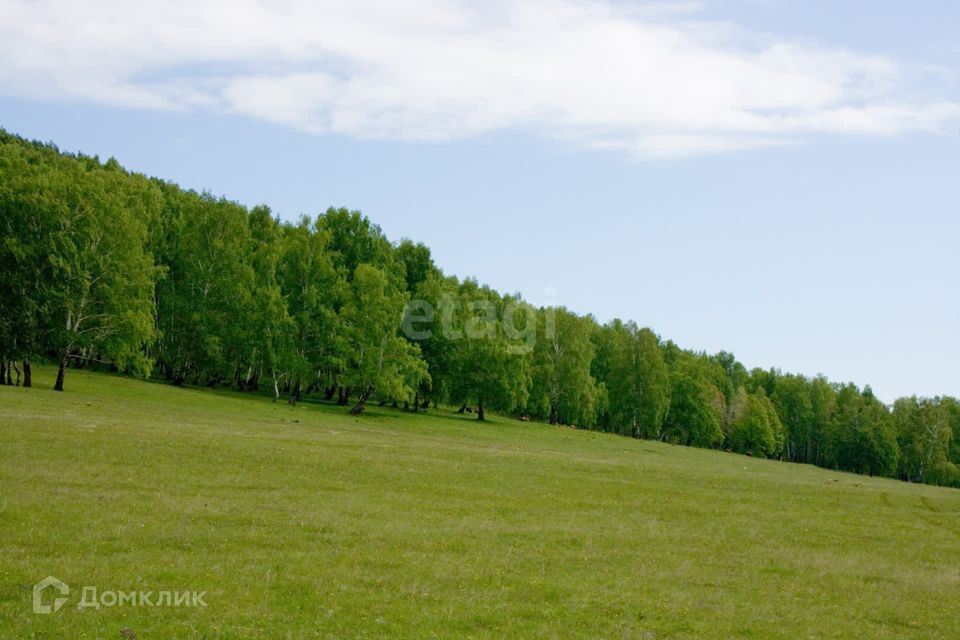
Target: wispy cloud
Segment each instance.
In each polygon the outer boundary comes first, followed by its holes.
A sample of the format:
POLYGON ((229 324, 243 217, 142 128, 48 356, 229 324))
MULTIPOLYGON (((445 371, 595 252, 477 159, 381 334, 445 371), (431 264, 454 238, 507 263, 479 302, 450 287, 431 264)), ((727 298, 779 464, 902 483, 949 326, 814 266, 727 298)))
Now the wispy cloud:
POLYGON ((199 0, 171 2, 0 0, 0 91, 21 96, 81 100, 152 109, 202 109, 230 111, 308 131, 371 138, 449 141, 506 129, 526 130, 592 147, 615 148, 642 157, 696 155, 796 143, 808 134, 889 135, 912 131, 936 131, 960 114, 960 106, 949 99, 914 98, 903 78, 908 71, 894 59, 745 31, 732 24, 698 20, 697 2, 606 3, 547 0, 468 3, 449 0, 323 2, 239 0, 228 3, 199 0))

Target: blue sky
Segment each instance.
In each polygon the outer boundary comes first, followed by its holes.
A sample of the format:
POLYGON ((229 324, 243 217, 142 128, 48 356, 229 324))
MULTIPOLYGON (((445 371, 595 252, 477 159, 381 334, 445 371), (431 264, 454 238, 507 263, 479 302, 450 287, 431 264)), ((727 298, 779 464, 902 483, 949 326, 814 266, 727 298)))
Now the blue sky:
POLYGON ((960 48, 955 39, 960 9, 950 2, 837 2, 772 0, 638 3, 499 2, 478 9, 446 0, 405 3, 218 3, 201 0, 172 11, 120 3, 0 2, 0 126, 29 137, 55 141, 61 148, 115 157, 130 168, 252 204, 267 203, 286 220, 333 205, 362 209, 394 239, 406 236, 427 243, 445 271, 597 316, 630 318, 689 348, 732 351, 748 366, 773 367, 871 385, 885 401, 911 393, 960 395, 960 302, 956 289, 960 267, 960 144, 960 48))

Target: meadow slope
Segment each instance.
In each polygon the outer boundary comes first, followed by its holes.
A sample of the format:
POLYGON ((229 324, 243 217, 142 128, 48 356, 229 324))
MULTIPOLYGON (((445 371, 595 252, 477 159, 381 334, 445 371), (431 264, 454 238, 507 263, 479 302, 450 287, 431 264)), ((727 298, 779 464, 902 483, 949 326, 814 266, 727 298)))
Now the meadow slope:
POLYGON ((809 467, 494 417, 488 424, 434 409, 427 416, 373 407, 358 420, 339 407, 305 403, 295 408, 236 392, 178 388, 103 374, 69 371, 66 393, 50 392, 54 370, 39 367, 33 390, 0 386, 0 638, 120 638, 125 627, 141 638, 503 638, 957 638, 960 619, 960 491, 845 474, 809 467), (205 591, 206 607, 129 606, 77 609, 85 584, 102 591, 205 591), (31 585, 51 574, 72 586, 67 605, 51 616, 32 613, 31 585))

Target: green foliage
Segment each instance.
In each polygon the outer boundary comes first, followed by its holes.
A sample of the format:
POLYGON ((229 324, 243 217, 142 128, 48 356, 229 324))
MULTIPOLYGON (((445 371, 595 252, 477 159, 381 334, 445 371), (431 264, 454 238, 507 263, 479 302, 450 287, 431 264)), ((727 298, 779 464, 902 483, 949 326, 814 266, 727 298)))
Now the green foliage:
POLYGON ((819 425, 814 410, 813 389, 811 383, 802 376, 788 375, 782 377, 777 381, 772 399, 786 431, 786 445, 785 456, 788 460, 800 462, 813 462, 815 458, 816 444, 820 440, 819 425))
POLYGON ((449 398, 456 403, 477 403, 477 418, 483 421, 487 407, 508 413, 526 405, 530 387, 531 354, 526 343, 508 332, 504 317, 515 321, 514 312, 520 311, 526 318, 520 329, 536 332, 536 315, 533 309, 512 297, 502 297, 494 291, 469 280, 461 284, 456 297, 448 296, 440 303, 439 315, 451 347, 450 353, 449 398))
POLYGON ((725 404, 722 392, 713 384, 709 367, 705 365, 703 359, 686 353, 673 365, 670 376, 672 386, 670 407, 663 429, 665 438, 672 442, 701 447, 717 447, 723 442, 722 422, 725 411, 725 404))
POLYGON ((246 333, 250 340, 247 346, 249 353, 247 372, 238 382, 245 388, 251 385, 255 386, 265 370, 269 372, 276 383, 276 371, 292 366, 294 320, 289 316, 287 301, 283 295, 280 279, 280 268, 284 242, 283 228, 266 207, 257 207, 250 212, 249 223, 252 246, 250 261, 254 277, 254 287, 251 299, 251 330, 246 333))
POLYGON ((899 453, 897 440, 888 409, 874 397, 868 388, 862 393, 853 385, 844 385, 837 391, 837 408, 833 419, 826 429, 824 446, 826 464, 837 469, 872 475, 893 475, 897 468, 899 453))
POLYGON ((954 434, 953 427, 956 423, 957 403, 954 399, 941 400, 920 399, 912 397, 898 400, 894 405, 893 418, 896 428, 900 450, 899 473, 902 478, 914 482, 931 482, 937 484, 955 484, 957 480, 957 468, 951 457, 954 434))
POLYGON ((16 144, 11 140, 4 140, 0 147, 0 271, 0 360, 22 358, 34 355, 46 346, 41 332, 48 313, 46 292, 53 273, 53 266, 47 257, 53 253, 54 230, 57 222, 56 211, 44 198, 43 175, 45 154, 42 149, 16 144))
POLYGON ((284 225, 281 252, 278 267, 278 280, 292 324, 290 340, 292 349, 288 356, 288 374, 295 380, 309 380, 313 371, 318 373, 325 387, 338 383, 340 374, 346 367, 346 337, 342 319, 337 312, 343 305, 349 293, 347 284, 342 274, 335 267, 329 249, 329 232, 307 217, 303 217, 296 225, 284 225))
MULTIPOLYGON (((257 285, 252 261, 255 247, 247 211, 237 204, 205 194, 183 191, 168 184, 165 188, 166 196, 160 231, 155 234, 153 252, 165 269, 165 276, 157 285, 157 326, 161 336, 157 355, 169 379, 181 384, 191 375, 196 382, 203 376, 214 383, 231 379, 243 361, 249 359, 252 353, 251 328, 263 324, 257 322, 258 308, 264 301, 255 301, 257 285)), ((262 286, 273 287, 272 275, 266 275, 262 286)), ((271 262, 260 256, 264 268, 271 262)))
POLYGON ((416 292, 428 279, 439 277, 440 273, 433 261, 429 248, 421 243, 415 243, 408 239, 403 239, 397 247, 396 252, 397 259, 404 265, 406 280, 406 290, 411 293, 416 292))
POLYGON ((459 285, 455 278, 447 278, 434 269, 411 292, 413 299, 405 310, 402 331, 405 337, 420 348, 422 357, 430 373, 429 384, 422 384, 417 393, 426 401, 445 402, 450 400, 452 386, 457 367, 456 335, 452 334, 453 310, 451 302, 456 295, 459 285), (448 313, 449 317, 441 322, 441 313, 448 313))
POLYGON ((735 452, 748 453, 755 456, 770 457, 778 455, 782 449, 784 441, 783 428, 773 403, 761 392, 746 396, 743 406, 731 423, 726 445, 735 452))
POLYGON ((357 413, 363 410, 365 402, 376 393, 390 399, 409 400, 422 380, 428 377, 426 365, 419 357, 419 348, 403 339, 397 332, 407 299, 405 293, 396 289, 382 269, 362 263, 355 269, 347 301, 342 311, 343 323, 346 328, 347 365, 344 380, 346 385, 359 391, 359 400, 353 411, 357 413))
POLYGON ((658 336, 648 329, 640 329, 632 322, 624 323, 616 320, 594 332, 594 339, 597 345, 597 356, 594 362, 594 373, 606 388, 607 396, 605 422, 608 429, 627 436, 658 439, 666 417, 670 409, 671 387, 670 374, 662 355, 658 336))
POLYGON ((46 148, 6 142, 0 145, 3 181, 0 187, 0 209, 4 214, 3 260, 12 266, 10 283, 3 286, 16 306, 7 309, 0 327, 13 352, 46 350, 55 353, 62 367, 55 388, 63 389, 63 371, 70 359, 91 360, 101 355, 144 375, 151 366, 144 350, 153 337, 155 268, 151 255, 146 250, 147 231, 158 213, 161 201, 159 191, 149 182, 93 160, 73 161, 46 148))
POLYGON ((550 424, 568 424, 593 425, 596 418, 597 385, 589 371, 596 351, 591 339, 596 324, 592 317, 581 317, 561 307, 539 310, 538 319, 540 329, 533 356, 532 384, 528 405, 531 416, 548 420, 550 424))
POLYGON ((949 463, 953 465, 953 477, 948 482, 951 486, 960 487, 960 401, 954 398, 948 397, 940 398, 941 405, 947 416, 951 431, 951 442, 947 456, 949 463))
POLYGON ((51 358, 61 365, 56 388, 61 389, 66 368, 105 365, 145 376, 156 366, 174 384, 228 385, 254 392, 269 379, 275 401, 283 390, 295 402, 304 394, 319 394, 360 411, 369 399, 436 408, 443 403, 501 412, 523 412, 536 419, 703 447, 725 447, 746 453, 919 482, 960 485, 960 403, 953 398, 900 399, 891 411, 867 389, 765 369, 747 370, 731 353, 692 353, 631 322, 614 321, 604 326, 562 308, 534 309, 517 295, 503 295, 470 279, 462 282, 441 272, 426 246, 406 239, 395 245, 361 212, 340 208, 285 224, 263 206, 253 208, 125 171, 117 161, 63 154, 54 145, 33 143, 0 131, 0 383, 8 383, 14 361, 51 358))
POLYGON ((393 247, 383 234, 381 229, 358 211, 330 208, 316 220, 316 230, 328 235, 327 249, 330 253, 334 266, 345 280, 351 281, 358 267, 362 264, 368 264, 380 268, 398 290, 406 290, 406 275, 404 266, 397 256, 393 247))

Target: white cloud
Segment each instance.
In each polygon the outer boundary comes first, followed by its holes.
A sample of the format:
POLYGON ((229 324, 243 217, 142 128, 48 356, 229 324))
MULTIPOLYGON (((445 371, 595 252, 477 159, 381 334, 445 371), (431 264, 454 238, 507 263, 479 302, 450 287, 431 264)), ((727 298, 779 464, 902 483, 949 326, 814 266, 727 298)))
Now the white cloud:
POLYGON ((236 0, 228 3, 199 0, 169 2, 0 0, 0 91, 21 96, 94 101, 115 105, 160 109, 213 109, 235 112, 313 132, 330 132, 366 138, 452 140, 505 129, 526 130, 592 147, 619 148, 636 155, 656 157, 713 153, 794 143, 809 133, 888 135, 911 131, 935 131, 960 114, 960 106, 949 100, 913 99, 902 80, 906 71, 896 60, 746 32, 731 24, 697 21, 697 2, 657 2, 617 4, 560 0, 494 1, 481 5, 449 0, 365 0, 342 2, 236 0))

